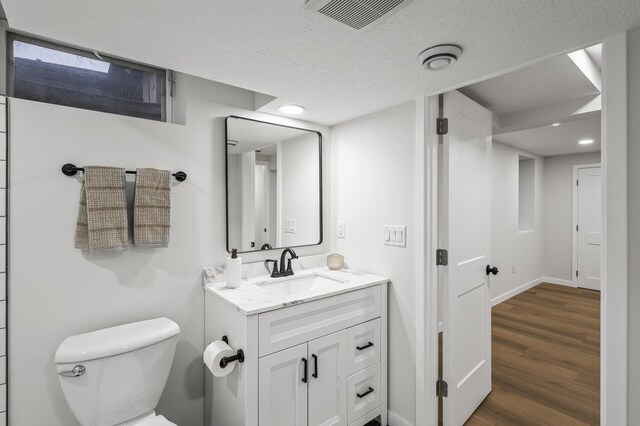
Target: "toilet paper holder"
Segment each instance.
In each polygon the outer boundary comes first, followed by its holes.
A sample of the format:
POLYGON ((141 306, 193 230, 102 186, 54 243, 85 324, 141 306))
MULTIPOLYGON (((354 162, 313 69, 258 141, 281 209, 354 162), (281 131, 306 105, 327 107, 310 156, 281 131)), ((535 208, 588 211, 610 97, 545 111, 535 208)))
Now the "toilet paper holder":
MULTIPOLYGON (((237 361, 240 363, 243 363, 245 359, 244 357, 244 353, 242 349, 238 349, 236 353, 236 355, 231 356, 222 358, 220 362, 220 367, 222 368, 226 368, 229 363, 237 361)), ((225 334, 222 338, 222 339, 226 344, 230 344, 228 338, 225 334)))

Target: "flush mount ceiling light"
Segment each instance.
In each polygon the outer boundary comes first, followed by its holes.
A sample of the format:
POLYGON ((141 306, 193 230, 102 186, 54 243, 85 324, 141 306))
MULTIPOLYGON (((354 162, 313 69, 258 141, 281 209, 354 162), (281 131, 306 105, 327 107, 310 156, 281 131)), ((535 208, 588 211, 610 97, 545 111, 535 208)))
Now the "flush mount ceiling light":
POLYGON ((234 140, 227 140, 227 145, 233 147, 237 146, 239 143, 238 141, 234 140))
POLYGON ((444 44, 431 47, 425 50, 419 55, 418 59, 423 68, 430 71, 439 71, 447 68, 453 65, 457 60, 463 51, 459 46, 451 44, 444 44))
POLYGON ((302 114, 305 110, 305 108, 299 105, 295 105, 291 104, 289 105, 282 105, 278 107, 278 111, 284 114, 295 115, 302 114))
POLYGON ((561 123, 553 123, 552 126, 555 127, 560 126, 561 123))
POLYGON ((584 139, 577 142, 581 145, 588 145, 594 143, 594 140, 592 139, 584 139))

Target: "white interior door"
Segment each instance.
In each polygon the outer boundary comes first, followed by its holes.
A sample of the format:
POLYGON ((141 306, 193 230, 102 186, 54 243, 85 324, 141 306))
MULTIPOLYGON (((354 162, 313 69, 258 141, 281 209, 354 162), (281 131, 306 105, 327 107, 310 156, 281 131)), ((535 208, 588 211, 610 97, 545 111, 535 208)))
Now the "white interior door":
POLYGON ((577 226, 576 230, 577 236, 577 259, 576 278, 578 287, 596 290, 601 290, 601 254, 602 232, 602 197, 601 168, 599 167, 578 168, 576 190, 577 200, 577 226))
POLYGON ((346 329, 342 331, 308 342, 309 362, 309 379, 308 410, 309 426, 346 426, 348 418, 347 405, 347 381, 349 358, 347 347, 348 333, 346 329))
POLYGON ((307 386, 308 378, 307 343, 299 345, 270 355, 259 359, 259 426, 307 426, 307 386))
POLYGON ((448 267, 442 268, 441 275, 443 294, 443 379, 448 383, 448 395, 443 401, 444 412, 443 416, 444 424, 455 426, 463 424, 491 391, 491 310, 489 281, 486 271, 487 265, 491 264, 490 239, 490 164, 492 113, 457 91, 444 95, 444 115, 448 120, 448 134, 443 137, 443 192, 442 243, 448 251, 448 267))

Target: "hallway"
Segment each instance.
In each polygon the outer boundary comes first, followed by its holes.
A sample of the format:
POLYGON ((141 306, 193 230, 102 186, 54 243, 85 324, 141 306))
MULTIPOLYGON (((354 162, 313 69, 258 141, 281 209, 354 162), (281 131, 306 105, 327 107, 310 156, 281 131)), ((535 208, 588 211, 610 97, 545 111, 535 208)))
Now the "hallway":
POLYGON ((468 421, 466 425, 532 425, 536 424, 573 425, 599 425, 600 318, 600 293, 595 291, 548 284, 541 284, 492 308, 492 333, 493 389, 491 393, 468 421))

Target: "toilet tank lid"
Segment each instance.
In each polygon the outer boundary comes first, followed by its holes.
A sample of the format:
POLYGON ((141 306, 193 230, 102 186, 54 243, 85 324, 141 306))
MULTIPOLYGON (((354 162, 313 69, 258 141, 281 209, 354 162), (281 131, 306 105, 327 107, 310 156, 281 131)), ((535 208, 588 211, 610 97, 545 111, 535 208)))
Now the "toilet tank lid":
POLYGON ((69 337, 64 340, 57 349, 55 356, 55 363, 60 364, 94 360, 126 353, 162 342, 179 334, 179 326, 172 320, 165 318, 157 318, 108 328, 69 337))

